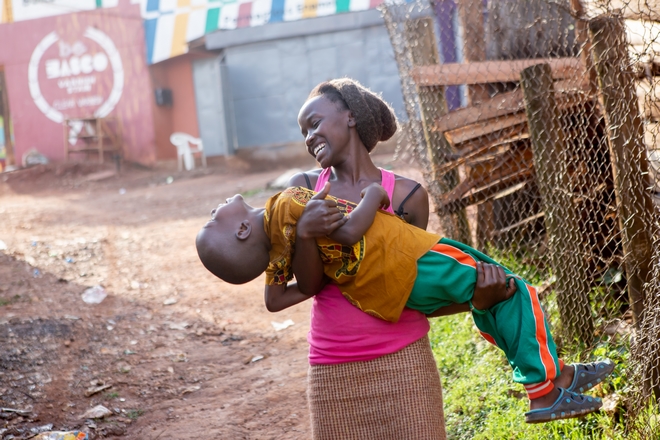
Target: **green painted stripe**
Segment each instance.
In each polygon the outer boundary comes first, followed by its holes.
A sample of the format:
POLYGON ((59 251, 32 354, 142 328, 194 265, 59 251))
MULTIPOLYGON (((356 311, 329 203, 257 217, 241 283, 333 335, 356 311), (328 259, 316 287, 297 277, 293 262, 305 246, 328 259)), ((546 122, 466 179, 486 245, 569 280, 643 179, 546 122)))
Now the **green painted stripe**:
POLYGON ((212 8, 207 10, 207 14, 205 28, 205 33, 209 33, 218 29, 218 24, 220 13, 220 8, 212 8))
POLYGON ((96 8, 102 8, 103 6, 102 4, 103 0, 96 0, 96 8))

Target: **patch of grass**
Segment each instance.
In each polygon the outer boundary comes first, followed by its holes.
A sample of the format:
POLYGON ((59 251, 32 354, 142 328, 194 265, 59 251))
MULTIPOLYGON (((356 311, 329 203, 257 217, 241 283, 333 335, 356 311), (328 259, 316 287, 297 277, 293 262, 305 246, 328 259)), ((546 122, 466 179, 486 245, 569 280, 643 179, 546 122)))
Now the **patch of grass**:
POLYGON ((135 420, 139 417, 144 414, 144 411, 141 409, 128 409, 130 410, 126 410, 126 415, 129 419, 134 420, 135 420))
POLYGON ((115 399, 119 397, 119 394, 116 392, 110 392, 105 394, 105 398, 106 400, 110 400, 115 399))
POLYGON ((6 306, 11 304, 15 302, 20 299, 20 295, 14 295, 13 297, 9 298, 0 298, 0 307, 6 306))
MULTIPOLYGON (((563 439, 577 440, 590 439, 607 439, 616 440, 630 438, 629 434, 624 434, 623 428, 604 413, 586 416, 582 419, 572 419, 543 424, 529 425, 524 422, 524 414, 528 409, 528 401, 523 386, 513 382, 511 369, 502 352, 481 338, 469 315, 461 314, 433 320, 430 338, 443 383, 443 393, 448 439, 456 440, 471 439, 479 440, 506 439, 534 440, 563 439)), ((621 383, 617 384, 616 370, 611 381, 613 388, 621 389, 621 383)), ((597 349, 593 356, 612 355, 610 351, 601 354, 597 349)), ((615 362, 626 362, 620 356, 615 362)))

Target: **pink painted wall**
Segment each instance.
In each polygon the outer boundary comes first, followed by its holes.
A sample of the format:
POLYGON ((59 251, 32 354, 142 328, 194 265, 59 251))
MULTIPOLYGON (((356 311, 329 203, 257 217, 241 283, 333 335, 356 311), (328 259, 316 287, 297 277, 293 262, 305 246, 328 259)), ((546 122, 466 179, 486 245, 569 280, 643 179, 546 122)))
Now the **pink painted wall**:
POLYGON ((66 117, 89 116, 111 99, 111 92, 117 85, 116 64, 112 64, 112 55, 105 50, 108 46, 97 42, 105 34, 116 49, 123 69, 123 88, 116 104, 109 115, 122 119, 125 156, 127 160, 149 165, 156 161, 156 147, 152 107, 153 90, 146 62, 143 25, 138 5, 125 0, 120 0, 117 7, 4 24, 0 25, 0 63, 4 68, 15 138, 14 150, 16 161, 20 163, 22 155, 33 147, 53 161, 64 160, 64 136, 62 124, 51 119, 38 107, 29 86, 29 65, 37 47, 53 31, 57 40, 49 45, 36 65, 38 89, 47 107, 66 117), (95 40, 89 36, 89 29, 101 31, 102 35, 95 40))

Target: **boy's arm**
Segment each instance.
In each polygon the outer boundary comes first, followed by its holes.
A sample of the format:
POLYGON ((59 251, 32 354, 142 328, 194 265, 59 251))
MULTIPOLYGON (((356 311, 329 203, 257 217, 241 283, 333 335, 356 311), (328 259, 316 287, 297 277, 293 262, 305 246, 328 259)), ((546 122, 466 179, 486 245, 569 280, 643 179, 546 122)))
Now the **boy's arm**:
POLYGON ((271 312, 277 312, 304 301, 310 298, 311 296, 303 294, 298 288, 297 283, 289 283, 291 284, 271 285, 266 285, 265 288, 264 299, 267 310, 271 312))
POLYGON ((390 201, 387 193, 381 185, 374 183, 366 187, 361 193, 362 199, 358 205, 347 217, 346 222, 328 235, 330 239, 344 245, 352 245, 356 243, 361 239, 372 224, 377 213, 380 208, 388 208, 390 201))

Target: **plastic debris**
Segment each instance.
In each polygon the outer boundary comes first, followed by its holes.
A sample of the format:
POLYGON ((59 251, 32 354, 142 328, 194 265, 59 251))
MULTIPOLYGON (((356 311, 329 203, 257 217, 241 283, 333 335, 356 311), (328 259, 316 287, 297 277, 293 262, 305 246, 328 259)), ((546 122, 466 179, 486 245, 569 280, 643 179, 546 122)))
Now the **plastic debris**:
POLYGON ((168 324, 168 328, 172 330, 185 330, 188 326, 189 328, 190 324, 186 322, 182 322, 178 323, 171 322, 169 323, 168 324))
POLYGON ((23 154, 22 159, 22 163, 23 167, 27 167, 37 165, 44 165, 49 163, 48 158, 42 154, 35 148, 31 148, 30 150, 23 154))
POLYGON ((169 184, 173 183, 174 179, 172 176, 168 176, 166 179, 166 183, 169 184))
POLYGON ((66 257, 65 260, 66 263, 74 263, 75 261, 74 259, 70 257, 66 257))
POLYGON ((190 387, 185 388, 181 391, 181 395, 183 395, 191 393, 197 391, 201 389, 201 386, 192 386, 190 387))
POLYGON ((8 249, 6 243, 4 241, 0 240, 0 251, 2 250, 6 250, 8 249))
POLYGON ((37 434, 47 432, 52 430, 53 426, 53 424, 51 423, 46 425, 31 428, 30 430, 33 434, 37 434))
POLYGON ((81 419, 100 419, 112 414, 110 410, 102 405, 98 405, 90 409, 80 416, 81 419))
POLYGON ((294 322, 290 319, 288 319, 283 322, 279 323, 280 322, 271 322, 272 325, 276 331, 280 331, 294 325, 294 322))
POLYGON ((85 290, 82 295, 82 298, 85 303, 92 304, 98 304, 102 302, 106 298, 107 294, 104 288, 100 285, 96 285, 85 290))
POLYGON ((33 440, 88 440, 88 437, 86 433, 79 431, 51 431, 49 432, 44 432, 40 434, 33 438, 33 440))
POLYGON ((246 364, 254 363, 255 362, 262 360, 266 357, 262 355, 255 355, 247 358, 244 362, 246 364))
POLYGON ((163 305, 171 305, 176 304, 178 300, 175 298, 172 297, 168 298, 163 301, 163 305))
POLYGON ((103 385, 97 386, 93 386, 87 389, 84 393, 86 397, 89 397, 100 392, 110 388, 114 385, 110 384, 105 384, 103 385))

